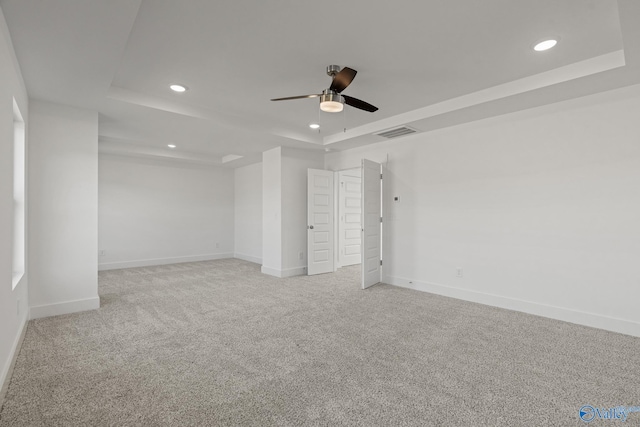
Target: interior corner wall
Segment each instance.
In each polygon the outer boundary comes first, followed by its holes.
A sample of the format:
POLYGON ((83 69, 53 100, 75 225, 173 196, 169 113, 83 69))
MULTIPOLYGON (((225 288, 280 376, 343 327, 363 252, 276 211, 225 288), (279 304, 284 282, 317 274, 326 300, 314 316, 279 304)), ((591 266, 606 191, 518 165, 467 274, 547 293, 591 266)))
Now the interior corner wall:
POLYGON ((216 166, 201 165, 180 161, 165 161, 100 153, 99 158, 99 234, 99 269, 103 270, 227 258, 233 257, 234 251, 234 174, 233 170, 216 166))
POLYGON ((282 263, 282 162, 281 154, 283 148, 277 147, 270 150, 263 152, 262 169, 262 264, 261 271, 266 274, 281 277, 282 263))
POLYGON ((234 201, 235 208, 234 235, 234 257, 257 263, 262 265, 262 193, 263 189, 262 182, 262 162, 234 169, 234 186, 235 190, 234 201))
POLYGON ((21 336, 26 324, 28 316, 28 273, 13 287, 12 279, 13 273, 13 251, 12 242, 13 230, 14 201, 13 194, 13 99, 15 99, 22 114, 25 124, 29 123, 28 113, 29 109, 27 93, 20 72, 2 10, 0 9, 0 200, 0 269, 0 405, 9 379, 12 361, 17 353, 21 336))
POLYGON ((556 104, 326 155, 326 166, 335 170, 358 166, 362 157, 384 163, 383 197, 384 213, 383 280, 388 283, 624 333, 640 336, 640 275, 636 267, 640 252, 640 129, 638 122, 640 107, 640 89, 638 85, 556 104))
POLYGON ((307 238, 308 234, 307 227, 307 183, 308 169, 324 169, 324 152, 304 150, 289 148, 283 148, 282 155, 282 219, 283 223, 282 236, 282 269, 286 276, 306 274, 307 260, 307 238))
POLYGON ((262 272, 279 277, 285 277, 306 274, 307 233, 307 170, 311 168, 322 169, 324 164, 324 153, 319 151, 302 150, 284 147, 278 147, 263 153, 263 258, 262 272))
POLYGON ((98 112, 79 109, 31 99, 30 105, 29 142, 28 156, 29 204, 28 222, 29 226, 29 298, 32 318, 42 317, 98 308, 99 304, 97 277, 98 183, 98 112))

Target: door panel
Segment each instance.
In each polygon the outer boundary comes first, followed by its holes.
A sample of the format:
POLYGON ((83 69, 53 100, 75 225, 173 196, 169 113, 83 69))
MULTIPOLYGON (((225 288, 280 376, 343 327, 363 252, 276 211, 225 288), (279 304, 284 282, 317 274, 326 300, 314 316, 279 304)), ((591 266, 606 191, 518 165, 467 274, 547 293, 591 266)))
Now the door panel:
POLYGON ((344 172, 340 172, 339 199, 339 217, 338 234, 339 252, 338 254, 339 266, 347 266, 361 263, 361 198, 361 177, 350 175, 344 172))
POLYGON ((362 287, 365 289, 380 282, 381 276, 380 262, 381 256, 381 165, 363 158, 362 163, 362 240, 363 247, 362 252, 362 287))
POLYGON ((307 274, 310 275, 333 272, 334 251, 333 226, 334 205, 333 200, 334 195, 333 180, 334 173, 330 171, 308 169, 308 202, 307 211, 308 223, 307 246, 308 261, 307 274))

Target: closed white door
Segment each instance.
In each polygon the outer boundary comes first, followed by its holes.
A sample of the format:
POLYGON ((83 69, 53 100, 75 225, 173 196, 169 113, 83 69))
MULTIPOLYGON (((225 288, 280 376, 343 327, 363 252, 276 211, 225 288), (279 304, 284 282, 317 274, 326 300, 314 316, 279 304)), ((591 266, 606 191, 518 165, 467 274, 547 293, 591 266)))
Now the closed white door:
POLYGON ((362 257, 362 287, 365 289, 380 282, 381 278, 381 168, 380 164, 363 158, 362 163, 362 257))
POLYGON ((347 266, 361 263, 361 217, 362 213, 361 204, 362 200, 361 193, 361 177, 349 175, 347 172, 340 172, 339 193, 339 213, 338 236, 338 244, 339 252, 338 254, 339 266, 347 266))
POLYGON ((312 275, 330 272, 334 271, 334 228, 333 224, 334 206, 334 191, 333 182, 334 172, 314 169, 308 169, 308 224, 307 245, 308 263, 307 274, 312 275))

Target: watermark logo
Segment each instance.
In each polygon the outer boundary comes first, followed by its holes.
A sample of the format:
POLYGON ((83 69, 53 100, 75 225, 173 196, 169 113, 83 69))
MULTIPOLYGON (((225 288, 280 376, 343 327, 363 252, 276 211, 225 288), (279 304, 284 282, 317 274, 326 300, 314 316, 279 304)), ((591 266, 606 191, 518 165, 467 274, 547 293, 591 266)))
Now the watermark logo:
POLYGON ((579 418, 586 423, 588 423, 596 419, 609 420, 615 420, 626 421, 630 414, 636 412, 640 412, 640 406, 619 406, 608 408, 600 408, 589 405, 584 405, 579 410, 579 418))
POLYGON ((587 422, 592 422, 595 417, 595 408, 589 405, 584 405, 586 406, 581 407, 579 411, 579 414, 582 421, 587 422))

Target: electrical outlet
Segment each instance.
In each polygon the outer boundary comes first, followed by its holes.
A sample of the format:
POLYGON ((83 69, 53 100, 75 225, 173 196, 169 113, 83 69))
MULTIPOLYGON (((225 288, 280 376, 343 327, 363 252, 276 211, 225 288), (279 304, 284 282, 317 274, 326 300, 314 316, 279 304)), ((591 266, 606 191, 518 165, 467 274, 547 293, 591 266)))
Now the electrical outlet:
POLYGON ((216 248, 219 248, 220 246, 219 242, 216 242, 216 248))
POLYGON ((299 255, 298 253, 299 260, 303 260, 304 256, 304 253, 303 252, 299 252, 299 255))
POLYGON ((99 256, 100 255, 102 257, 106 256, 107 253, 106 250, 100 250, 99 256))
POLYGON ((456 277, 461 278, 463 278, 463 269, 461 267, 457 267, 456 270, 456 277))

